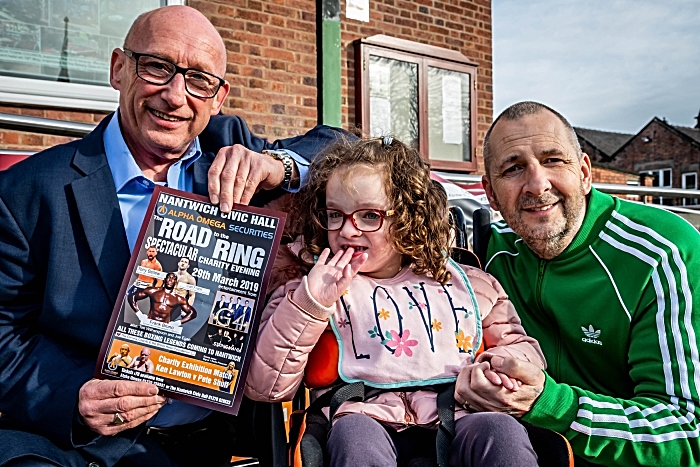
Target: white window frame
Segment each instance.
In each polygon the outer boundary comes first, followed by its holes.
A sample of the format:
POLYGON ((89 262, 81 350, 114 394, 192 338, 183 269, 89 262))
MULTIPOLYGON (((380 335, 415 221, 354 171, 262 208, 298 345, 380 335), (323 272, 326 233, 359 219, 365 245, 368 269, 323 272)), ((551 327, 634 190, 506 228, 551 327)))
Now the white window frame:
MULTIPOLYGON (((698 181, 698 177, 697 172, 685 172, 687 173, 682 173, 681 178, 682 188, 685 189, 697 190, 698 181), (695 182, 693 187, 688 186, 686 181, 689 176, 693 176, 695 182)), ((690 205, 698 205, 698 198, 683 198, 683 206, 690 205)))
MULTIPOLYGON (((0 103, 32 105, 36 106, 77 109, 109 112, 117 109, 119 93, 111 87, 85 84, 56 82, 37 79, 5 76, 0 76, 0 103)), ((187 0, 165 0, 166 5, 184 5, 187 0)))
POLYGON ((672 188, 673 183, 673 179, 672 176, 673 176, 671 168, 666 168, 662 169, 659 169, 654 172, 658 172, 659 180, 659 187, 662 188, 672 188), (665 172, 669 172, 669 181, 670 181, 668 185, 662 185, 661 183, 663 180, 663 175, 661 175, 665 172))
MULTIPOLYGON (((656 187, 663 188, 672 188, 673 182, 673 175, 672 168, 662 168, 658 169, 648 170, 640 172, 640 174, 645 174, 654 176, 659 183, 656 187), (662 185, 663 179, 663 173, 667 171, 669 172, 670 185, 662 185)), ((653 203, 663 204, 664 198, 662 197, 653 197, 653 203)), ((666 199, 669 200, 668 196, 666 199)))
POLYGON ((672 172, 672 168, 662 168, 660 169, 646 170, 639 173, 643 174, 655 176, 659 183, 658 188, 671 188, 673 183, 672 172), (661 184, 663 180, 662 173, 665 172, 669 172, 669 176, 670 184, 668 185, 663 185, 661 184))
POLYGON ((685 189, 697 189, 697 173, 695 172, 688 172, 682 174, 682 188, 685 189), (692 187, 687 185, 687 176, 691 175, 694 177, 695 181, 694 185, 692 187))

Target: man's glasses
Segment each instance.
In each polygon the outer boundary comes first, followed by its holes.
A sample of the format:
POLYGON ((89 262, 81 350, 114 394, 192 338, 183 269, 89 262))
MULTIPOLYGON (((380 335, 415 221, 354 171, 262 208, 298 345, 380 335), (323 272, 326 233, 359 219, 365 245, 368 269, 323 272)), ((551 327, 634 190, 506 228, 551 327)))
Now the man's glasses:
POLYGON ((123 49, 124 54, 136 61, 136 73, 139 78, 151 84, 158 85, 166 85, 173 79, 176 74, 180 74, 184 75, 185 87, 188 93, 195 97, 202 98, 213 98, 217 93, 221 86, 225 83, 224 79, 200 70, 189 68, 182 68, 169 61, 159 57, 147 54, 137 53, 127 49, 123 49))
POLYGON ((348 214, 336 209, 321 209, 315 211, 317 220, 322 228, 329 231, 336 231, 342 229, 347 219, 350 219, 356 229, 365 232, 373 232, 378 230, 382 227, 384 219, 395 215, 395 210, 360 209, 348 214))

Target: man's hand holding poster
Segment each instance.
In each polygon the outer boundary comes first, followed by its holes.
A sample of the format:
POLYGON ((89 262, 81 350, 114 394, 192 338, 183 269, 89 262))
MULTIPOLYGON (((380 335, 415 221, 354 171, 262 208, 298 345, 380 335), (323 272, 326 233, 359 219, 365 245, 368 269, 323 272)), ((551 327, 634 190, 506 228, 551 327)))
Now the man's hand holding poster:
POLYGON ((102 347, 95 377, 148 381, 160 387, 168 396, 198 405, 233 414, 237 413, 249 360, 249 347, 253 345, 272 265, 284 226, 285 213, 239 205, 229 213, 223 213, 203 197, 159 186, 154 194, 131 259, 102 347))

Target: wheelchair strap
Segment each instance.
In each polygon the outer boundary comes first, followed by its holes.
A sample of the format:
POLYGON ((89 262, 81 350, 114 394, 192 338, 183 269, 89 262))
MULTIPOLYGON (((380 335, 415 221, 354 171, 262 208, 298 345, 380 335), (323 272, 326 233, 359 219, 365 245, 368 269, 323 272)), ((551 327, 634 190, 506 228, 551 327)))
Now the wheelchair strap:
POLYGON ((447 467, 448 465, 450 448, 455 437, 455 422, 454 418, 455 402, 454 398, 455 384, 446 385, 438 394, 437 399, 438 417, 440 422, 436 438, 436 442, 437 462, 440 467, 447 467))
POLYGON ((330 402, 329 423, 329 428, 336 413, 339 408, 344 402, 351 401, 358 401, 362 402, 366 399, 365 394, 365 385, 361 382, 357 382, 346 384, 341 386, 333 392, 330 402))
MULTIPOLYGON (((410 388, 402 388, 402 391, 410 390, 428 390, 437 392, 437 404, 439 424, 436 436, 436 442, 437 462, 440 467, 447 467, 450 449, 455 436, 455 424, 454 417, 455 403, 454 399, 455 383, 445 385, 410 388)), ((382 389, 366 388, 362 382, 356 382, 342 385, 323 394, 311 404, 315 408, 326 406, 330 407, 328 426, 329 431, 334 417, 341 405, 348 401, 363 401, 384 392, 395 391, 397 389, 382 389)))

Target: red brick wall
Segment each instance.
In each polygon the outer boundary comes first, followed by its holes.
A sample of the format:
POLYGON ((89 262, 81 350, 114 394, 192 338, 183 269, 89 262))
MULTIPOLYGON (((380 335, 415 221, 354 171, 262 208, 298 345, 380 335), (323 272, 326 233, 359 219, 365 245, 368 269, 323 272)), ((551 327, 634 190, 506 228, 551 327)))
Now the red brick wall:
MULTIPOLYGON (((616 156, 612 164, 623 169, 635 172, 672 168, 672 187, 677 188, 682 188, 682 174, 691 172, 700 173, 700 148, 660 121, 654 120, 637 134, 616 156)), ((673 203, 677 205, 682 204, 682 199, 676 199, 673 203)))
POLYGON ((187 3, 205 14, 218 29, 226 45, 228 53, 227 79, 232 86, 224 108, 225 113, 235 113, 244 117, 256 134, 268 136, 273 139, 300 134, 317 123, 316 96, 316 51, 315 0, 192 0, 187 3))
MULTIPOLYGON (((635 182, 642 186, 652 186, 652 178, 624 172, 604 167, 596 166, 592 166, 592 179, 593 183, 601 183, 627 185, 628 182, 635 182)), ((651 202, 651 197, 641 197, 637 195, 632 195, 612 194, 615 196, 625 199, 640 201, 644 198, 644 202, 649 203, 651 202)))
MULTIPOLYGON (((243 116, 256 134, 274 139, 299 134, 314 126, 317 120, 316 55, 316 0, 191 0, 187 3, 205 14, 218 29, 226 44, 228 52, 227 79, 231 85, 231 90, 223 111, 243 116)), ((371 0, 370 23, 345 19, 345 2, 341 1, 342 53, 342 121, 345 128, 355 124, 353 41, 359 38, 382 34, 456 50, 478 63, 477 90, 478 158, 481 159, 481 141, 492 119, 491 0, 463 0, 458 3, 450 0, 371 0)), ((59 137, 26 135, 0 131, 0 148, 21 148, 36 149, 62 142, 59 137)), ((105 115, 86 112, 27 109, 8 105, 0 108, 0 112, 23 113, 60 119, 96 123, 105 115)))
POLYGON ((593 167, 592 170, 593 183, 605 183, 626 185, 628 181, 637 181, 640 176, 635 175, 608 169, 601 167, 593 167))

